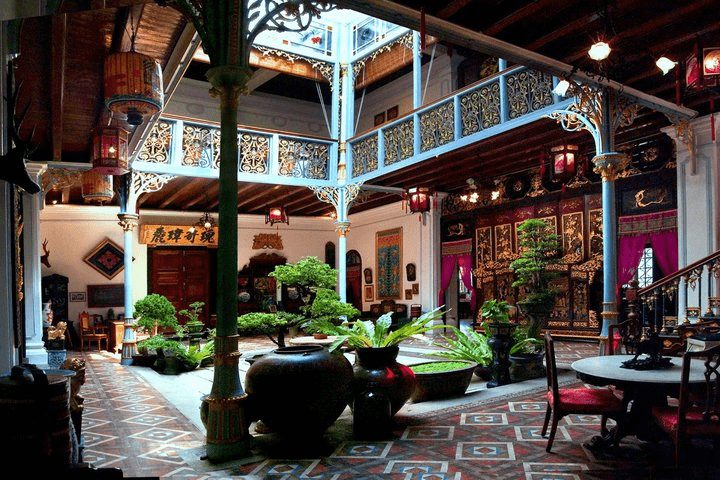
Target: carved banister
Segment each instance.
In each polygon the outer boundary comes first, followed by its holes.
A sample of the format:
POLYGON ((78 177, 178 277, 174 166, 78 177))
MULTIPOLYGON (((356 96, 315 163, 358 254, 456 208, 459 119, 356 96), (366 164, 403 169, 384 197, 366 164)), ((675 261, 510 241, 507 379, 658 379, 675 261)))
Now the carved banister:
POLYGON ((694 270, 704 266, 716 260, 720 259, 720 251, 718 251, 701 259, 675 272, 660 279, 645 287, 638 290, 636 294, 640 297, 647 295, 650 291, 656 290, 673 282, 689 274, 694 270))

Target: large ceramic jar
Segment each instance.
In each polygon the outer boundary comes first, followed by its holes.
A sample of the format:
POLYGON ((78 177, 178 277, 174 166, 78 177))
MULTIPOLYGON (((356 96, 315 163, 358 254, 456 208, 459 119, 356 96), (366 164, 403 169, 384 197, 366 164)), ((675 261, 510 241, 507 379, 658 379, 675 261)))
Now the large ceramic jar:
POLYGON ((415 387, 415 375, 409 367, 401 364, 396 361, 399 351, 399 346, 395 346, 376 348, 357 348, 356 353, 356 362, 353 368, 354 372, 354 383, 353 390, 356 398, 368 389, 368 384, 373 383, 373 388, 383 393, 390 399, 392 416, 399 411, 412 394, 415 387))
POLYGON ((272 352, 257 359, 246 372, 245 389, 248 394, 252 417, 261 419, 273 432, 288 436, 302 436, 321 435, 341 414, 351 399, 353 375, 352 367, 346 358, 340 353, 332 354, 322 346, 293 346, 276 349, 272 352))

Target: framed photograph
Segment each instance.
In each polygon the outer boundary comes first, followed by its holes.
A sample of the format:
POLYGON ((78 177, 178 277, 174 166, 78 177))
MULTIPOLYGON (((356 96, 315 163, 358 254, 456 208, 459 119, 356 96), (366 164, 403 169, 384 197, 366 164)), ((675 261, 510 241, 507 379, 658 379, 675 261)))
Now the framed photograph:
POLYGON ((416 267, 414 263, 408 263, 406 266, 406 273, 407 279, 410 283, 411 282, 415 281, 416 277, 416 267))
POLYGON ((369 301, 374 301, 374 286, 372 285, 366 285, 364 288, 364 301, 371 302, 369 301))
POLYGON ((86 292, 69 292, 70 302, 85 302, 86 300, 86 292))
POLYGON ((399 116, 399 107, 400 106, 396 105, 387 110, 386 115, 387 122, 388 121, 393 120, 399 116))
POLYGON ((415 294, 419 294, 419 283, 413 283, 412 286, 412 292, 415 296, 415 294))
POLYGON ((385 112, 383 112, 376 114, 374 117, 374 126, 378 126, 384 123, 385 121, 385 112))
POLYGON ((405 289, 405 299, 408 300, 412 300, 413 294, 413 293, 412 289, 405 289))

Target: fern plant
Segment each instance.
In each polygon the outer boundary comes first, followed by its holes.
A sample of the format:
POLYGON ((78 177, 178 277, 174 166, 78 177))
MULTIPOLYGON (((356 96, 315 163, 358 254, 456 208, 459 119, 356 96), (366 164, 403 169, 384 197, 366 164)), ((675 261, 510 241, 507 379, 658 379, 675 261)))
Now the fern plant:
POLYGON ((442 337, 447 344, 445 345, 433 342, 431 344, 438 347, 446 348, 447 350, 433 352, 433 355, 455 360, 467 360, 478 363, 478 365, 486 366, 489 365, 492 359, 492 352, 488 343, 488 339, 485 335, 471 330, 466 333, 454 326, 447 327, 454 333, 455 339, 444 335, 442 337))
POLYGON ((432 325, 433 321, 441 318, 443 314, 441 307, 436 309, 426 313, 393 331, 390 330, 392 312, 385 313, 374 322, 370 321, 356 321, 351 326, 347 322, 340 325, 335 325, 326 318, 322 318, 311 320, 312 328, 316 331, 337 337, 330 347, 331 352, 346 342, 353 348, 379 348, 397 345, 408 338, 425 333, 430 330, 440 328, 446 328, 446 325, 432 325))

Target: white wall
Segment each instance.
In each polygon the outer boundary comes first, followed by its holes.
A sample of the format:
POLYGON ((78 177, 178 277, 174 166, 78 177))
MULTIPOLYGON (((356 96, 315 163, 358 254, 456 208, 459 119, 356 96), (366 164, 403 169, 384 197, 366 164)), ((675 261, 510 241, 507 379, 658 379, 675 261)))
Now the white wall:
MULTIPOLYGON (((678 258, 680 269, 720 249, 720 142, 712 142, 709 115, 690 121, 695 137, 695 163, 694 172, 690 153, 684 143, 678 140, 674 127, 667 127, 662 130, 676 141, 677 159, 678 258)), ((697 292, 689 291, 690 301, 685 300, 684 289, 680 287, 679 304, 680 312, 684 312, 686 305, 697 306, 697 292)), ((707 309, 707 295, 702 295, 701 313, 707 309)), ((720 282, 715 282, 715 296, 720 290, 720 282)), ((716 130, 716 137, 720 134, 716 130)))
MULTIPOLYGON (((329 137, 321 106, 317 103, 310 102, 257 92, 253 92, 249 95, 241 96, 238 111, 238 123, 243 125, 325 137, 329 137)), ((220 122, 219 101, 209 96, 210 83, 183 78, 169 103, 165 107, 164 112, 177 115, 220 122)))
MULTIPOLYGON (((109 280, 83 261, 84 257, 107 237, 123 247, 123 232, 117 220, 118 207, 108 207, 56 205, 46 207, 41 213, 40 238, 48 240, 51 268, 42 267, 42 276, 57 273, 69 277, 69 292, 86 292, 87 285, 102 284, 123 284, 122 272, 109 280)), ((265 252, 275 252, 287 257, 289 262, 295 262, 304 256, 311 255, 324 259, 325 243, 331 241, 337 245, 337 237, 330 220, 322 217, 290 218, 291 225, 280 225, 279 232, 284 244, 284 250, 252 250, 253 235, 260 233, 274 233, 279 230, 266 227, 263 216, 240 215, 238 230, 239 269, 246 263, 250 257, 265 252)), ((135 243, 133 250, 135 260, 133 272, 133 298, 138 299, 147 294, 148 246, 135 243)), ((196 213, 147 211, 141 211, 140 224, 152 224, 163 223, 181 225, 194 224, 200 216, 196 213)), ((74 320, 82 310, 105 315, 107 309, 87 309, 87 302, 69 302, 69 317, 74 320)), ((122 312, 122 307, 116 307, 115 314, 122 312)), ((136 243, 139 229, 135 230, 136 243)))
MULTIPOLYGON (((401 207, 401 201, 370 210, 350 215, 351 230, 348 236, 348 250, 356 250, 361 254, 363 270, 368 267, 372 269, 375 294, 377 296, 377 277, 375 237, 376 232, 401 227, 403 236, 401 298, 394 301, 408 305, 419 303, 423 305, 423 311, 430 309, 434 306, 427 300, 433 297, 426 293, 434 288, 433 281, 427 278, 427 274, 431 267, 432 260, 427 243, 427 229, 431 229, 431 222, 424 226, 416 214, 407 214, 401 207), (413 296, 413 300, 404 300, 404 290, 411 288, 412 283, 419 283, 420 293, 413 296), (407 281, 405 266, 409 263, 414 263, 416 267, 416 280, 412 282, 407 281)), ((372 302, 363 302, 363 310, 368 311, 372 303, 379 303, 380 299, 372 302)), ((366 285, 363 277, 363 287, 366 285)))
MULTIPOLYGON (((399 105, 399 117, 413 110, 413 90, 412 73, 408 73, 388 84, 367 94, 362 102, 362 111, 360 109, 362 90, 356 91, 355 112, 361 114, 356 135, 374 128, 374 118, 376 114, 383 112, 395 105, 399 105)), ((444 49, 438 46, 429 81, 423 105, 426 105, 453 92, 455 88, 455 79, 450 58, 444 53, 444 49)), ((429 62, 422 66, 422 89, 424 90, 430 64, 429 62)), ((407 55, 411 55, 409 49, 407 55)))

